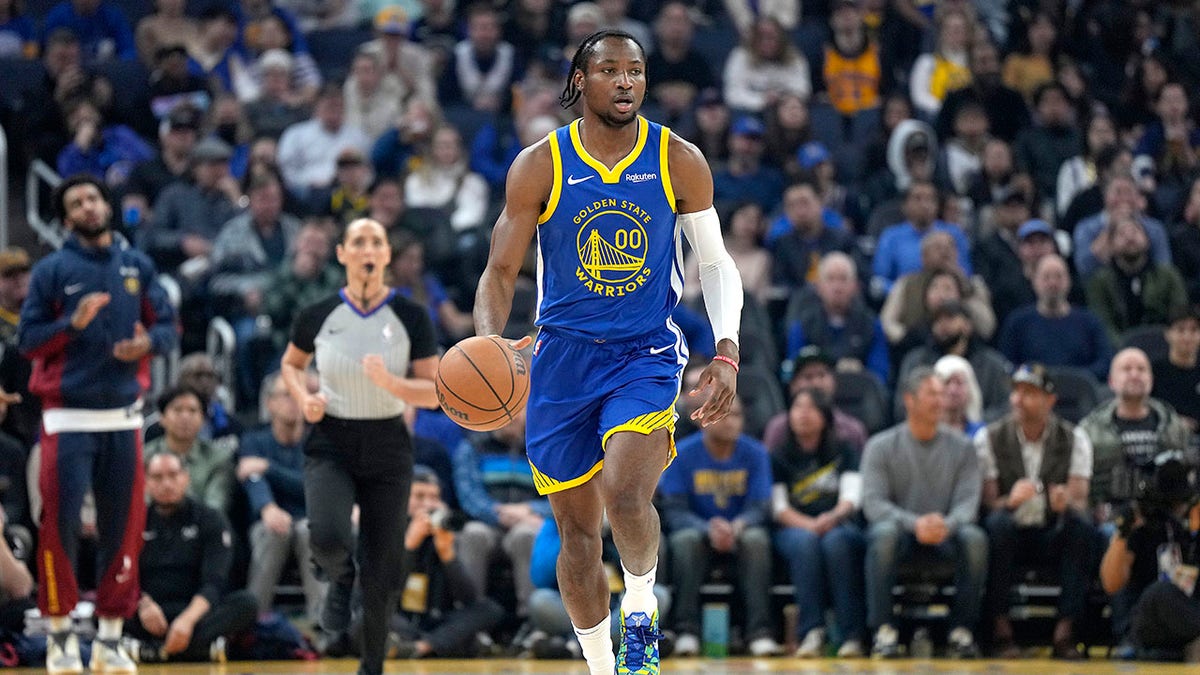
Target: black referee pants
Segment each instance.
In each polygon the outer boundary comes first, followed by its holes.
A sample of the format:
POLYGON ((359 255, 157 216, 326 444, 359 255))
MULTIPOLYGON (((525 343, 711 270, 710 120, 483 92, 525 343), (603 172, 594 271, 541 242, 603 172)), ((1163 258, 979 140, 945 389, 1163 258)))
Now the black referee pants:
POLYGON ((393 614, 402 579, 403 540, 407 525, 407 510, 412 477, 412 444, 401 418, 382 420, 346 420, 327 417, 315 426, 306 444, 305 489, 313 558, 330 583, 351 587, 355 578, 355 552, 362 594, 362 655, 360 672, 372 675, 382 672, 389 618, 393 614), (351 512, 356 502, 360 509, 357 544, 352 527, 351 512))

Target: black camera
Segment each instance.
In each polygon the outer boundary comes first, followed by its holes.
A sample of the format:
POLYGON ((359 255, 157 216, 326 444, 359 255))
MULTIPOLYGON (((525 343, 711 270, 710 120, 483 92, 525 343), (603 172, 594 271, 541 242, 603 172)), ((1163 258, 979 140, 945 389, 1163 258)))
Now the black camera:
POLYGON ((1118 510, 1117 524, 1124 536, 1128 536, 1138 515, 1148 523, 1175 519, 1174 513, 1177 506, 1195 504, 1200 498, 1193 481, 1191 468, 1175 455, 1160 455, 1156 460, 1140 465, 1134 465, 1132 471, 1121 471, 1124 465, 1114 466, 1113 476, 1114 500, 1123 500, 1126 504, 1118 510), (1117 487, 1123 488, 1123 492, 1116 492, 1117 487))
POLYGON ((429 517, 430 523, 433 528, 453 532, 459 532, 464 528, 468 520, 465 513, 458 511, 452 510, 446 507, 440 507, 429 512, 429 517))

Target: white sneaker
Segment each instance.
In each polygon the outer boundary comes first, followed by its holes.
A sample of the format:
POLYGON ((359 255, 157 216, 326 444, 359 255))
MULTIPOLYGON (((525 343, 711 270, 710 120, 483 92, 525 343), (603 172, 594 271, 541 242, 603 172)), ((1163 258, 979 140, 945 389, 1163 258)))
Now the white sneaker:
POLYGON ((692 634, 684 633, 678 636, 675 643, 673 655, 680 657, 697 656, 700 651, 700 645, 698 637, 692 634))
POLYGON ((777 656, 782 653, 783 649, 776 641, 769 637, 761 637, 751 641, 749 645, 749 651, 752 656, 757 657, 777 656))
POLYGON ((797 658, 818 658, 823 655, 825 640, 825 630, 822 628, 814 628, 809 630, 801 642, 794 655, 797 658))
POLYGON ((93 642, 90 663, 89 667, 93 673, 103 673, 109 675, 134 675, 137 671, 137 665, 127 652, 124 646, 117 641, 95 639, 93 642))
POLYGON ((855 639, 851 639, 845 641, 838 650, 837 655, 838 658, 860 658, 864 656, 864 650, 863 643, 859 640, 855 639))
POLYGON ((64 633, 60 634, 50 634, 47 638, 46 670, 49 675, 77 675, 83 673, 83 668, 78 637, 72 633, 64 633))

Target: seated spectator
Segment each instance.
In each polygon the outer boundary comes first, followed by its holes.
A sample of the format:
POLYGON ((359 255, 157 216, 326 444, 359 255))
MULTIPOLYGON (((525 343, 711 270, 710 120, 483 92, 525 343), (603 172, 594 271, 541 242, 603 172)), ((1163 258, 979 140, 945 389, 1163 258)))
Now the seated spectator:
POLYGON ((1150 255, 1155 264, 1166 265, 1171 263, 1171 252, 1165 228, 1161 223, 1145 214, 1146 200, 1139 190, 1133 178, 1127 174, 1113 175, 1104 187, 1104 211, 1079 222, 1073 234, 1073 258, 1075 269, 1080 279, 1087 281, 1100 268, 1107 264, 1111 258, 1110 240, 1105 231, 1113 220, 1123 214, 1129 215, 1142 224, 1150 245, 1150 255))
POLYGON ((1025 197, 1027 203, 1031 203, 1034 188, 1028 174, 1020 174, 1016 171, 1011 147, 1005 140, 991 139, 984 147, 979 171, 972 177, 966 195, 978 213, 975 228, 975 237, 977 241, 985 237, 997 226, 995 222, 996 202, 1010 191, 1017 190, 1025 197))
POLYGON ((391 237, 392 259, 390 267, 392 274, 391 283, 398 293, 427 308, 438 334, 439 343, 447 347, 474 333, 474 324, 472 315, 459 309, 437 277, 425 270, 424 245, 417 237, 406 231, 400 231, 391 237))
POLYGON ((458 536, 458 553, 470 579, 481 580, 485 593, 492 560, 501 550, 511 564, 516 595, 518 616, 525 617, 528 611, 527 603, 532 589, 529 567, 533 543, 545 517, 551 512, 548 500, 538 495, 531 468, 525 454, 525 416, 522 412, 507 426, 486 434, 475 434, 460 442, 453 456, 455 490, 462 508, 471 519, 458 536))
POLYGON ((1070 102, 1070 96, 1061 84, 1050 82, 1037 87, 1033 97, 1033 103, 1036 113, 1034 125, 1022 130, 1013 145, 1018 168, 1032 176, 1037 194, 1045 196, 1055 195, 1058 173, 1062 164, 1076 155, 1082 146, 1082 140, 1075 124, 1075 114, 1070 102))
POLYGON ((299 310, 336 293, 343 283, 338 265, 331 264, 331 234, 317 222, 310 221, 304 224, 295 235, 287 259, 274 270, 264 286, 260 315, 270 318, 270 353, 263 361, 277 365, 288 341, 292 324, 299 310))
POLYGON ((910 96, 918 113, 930 122, 936 117, 947 94, 970 85, 972 75, 967 62, 972 41, 973 19, 963 10, 949 10, 940 14, 937 20, 936 41, 931 51, 920 56, 913 65, 909 83, 910 96))
POLYGON ((402 181, 398 176, 381 175, 376 178, 368 190, 368 217, 381 223, 389 233, 400 231, 423 232, 422 226, 407 212, 402 181))
POLYGON ((246 102, 244 108, 246 116, 256 135, 279 139, 288 127, 302 122, 309 117, 310 111, 302 92, 294 86, 292 75, 294 64, 292 56, 283 49, 266 51, 257 62, 260 83, 255 96, 246 102))
POLYGON ((1177 188, 1191 177, 1198 165, 1197 152, 1200 148, 1200 128, 1197 128, 1190 114, 1187 88, 1180 82, 1168 82, 1159 89, 1155 107, 1158 119, 1148 125, 1142 137, 1134 150, 1135 164, 1152 166, 1159 187, 1177 188))
MULTIPOLYGON (((1087 308, 1074 306, 1070 303, 1071 279, 1066 262, 1056 253, 1048 253, 1033 263, 1031 281, 1037 301, 1014 311, 1006 320, 995 345, 1011 363, 1038 362, 1050 367, 1067 366, 1087 369, 1099 379, 1106 377, 1112 348, 1108 334, 1098 318, 1087 308)), ((1029 221, 1037 224, 1021 230, 1025 235, 1020 246, 1023 254, 1033 245, 1035 228, 1049 230, 1042 221, 1029 221)), ((1050 235, 1044 233, 1037 236, 1051 243, 1050 235)))
POLYGON ((794 292, 788 306, 787 319, 787 353, 794 354, 809 345, 815 345, 835 360, 837 369, 854 371, 871 370, 885 383, 889 380, 891 367, 887 341, 879 320, 868 308, 859 291, 857 268, 852 258, 844 253, 835 251, 827 254, 820 261, 815 282, 811 288, 794 292))
POLYGON ((1189 305, 1175 308, 1164 331, 1164 336, 1169 348, 1166 358, 1152 363, 1153 386, 1152 396, 1172 406, 1194 434, 1200 429, 1200 384, 1200 368, 1197 361, 1200 356, 1200 308, 1189 305))
POLYGON ((994 136, 1008 144, 1014 142, 1019 132, 1030 125, 1030 115, 1025 101, 1020 93, 1004 85, 998 50, 991 40, 981 39, 972 43, 969 56, 970 80, 968 85, 947 93, 937 117, 936 125, 939 135, 949 135, 954 117, 959 107, 968 100, 980 103, 989 119, 989 128, 994 136))
MULTIPOLYGON (((203 352, 193 352, 182 358, 179 363, 177 385, 196 390, 207 403, 199 434, 200 439, 210 440, 227 448, 231 457, 236 449, 237 439, 243 427, 231 410, 230 394, 215 366, 211 356, 203 352)), ((149 442, 163 435, 163 427, 158 421, 161 417, 160 411, 154 411, 146 420, 145 442, 149 442)))
POLYGON ((509 106, 509 88, 518 78, 520 68, 513 45, 503 39, 501 22, 498 11, 487 3, 477 2, 466 9, 466 38, 456 44, 443 70, 437 99, 447 105, 460 104, 480 113, 498 113, 509 106))
POLYGON ((151 208, 165 188, 173 182, 185 180, 202 121, 200 111, 185 103, 170 112, 167 117, 159 126, 159 152, 157 156, 135 164, 123 187, 121 201, 124 225, 131 230, 137 227, 140 223, 153 221, 154 214, 151 208))
POLYGON ((984 426, 984 413, 981 401, 982 395, 971 364, 961 357, 954 355, 940 357, 933 367, 935 372, 943 383, 942 423, 971 437, 984 426))
POLYGON ((1109 240, 1106 246, 1111 255, 1108 264, 1098 269, 1087 282, 1088 307, 1100 318, 1114 344, 1120 343, 1122 334, 1129 329, 1137 326, 1166 324, 1168 317, 1177 309, 1187 304, 1186 290, 1177 270, 1167 264, 1154 263, 1150 257, 1150 243, 1143 225, 1131 215, 1121 214, 1113 216, 1103 236, 1109 240))
POLYGON ((725 102, 734 110, 751 113, 762 113, 772 100, 784 94, 794 94, 806 101, 810 97, 813 87, 807 59, 791 41, 787 33, 777 20, 769 16, 758 16, 750 29, 743 32, 742 44, 734 48, 725 62, 723 76, 725 102))
POLYGON ((405 104, 417 98, 430 102, 437 101, 437 92, 433 77, 438 70, 428 49, 421 45, 409 40, 412 28, 408 15, 400 5, 390 5, 379 9, 372 22, 377 38, 363 46, 378 47, 383 58, 382 63, 385 77, 400 87, 400 97, 405 104))
POLYGON ((414 469, 408 508, 408 522, 404 542, 405 551, 403 569, 407 576, 396 615, 392 619, 389 627, 396 658, 452 657, 467 658, 476 656, 478 650, 477 633, 490 633, 504 618, 504 609, 493 600, 482 595, 477 578, 472 578, 456 553, 456 533, 450 520, 453 516, 441 498, 441 491, 437 476, 426 467, 418 465, 414 469))
POLYGON ((902 378, 901 394, 908 420, 871 438, 862 458, 863 510, 870 525, 866 557, 866 581, 868 625, 875 630, 873 656, 892 659, 899 655, 898 633, 894 624, 892 592, 899 564, 919 553, 954 560, 956 594, 950 611, 948 640, 951 656, 970 659, 979 655, 972 632, 978 620, 987 571, 987 537, 976 522, 982 482, 977 456, 969 440, 960 433, 941 425, 942 383, 931 368, 919 367, 902 378))
MULTIPOLYGON (((788 398, 794 404, 796 396, 801 389, 815 389, 831 401, 835 400, 836 386, 835 371, 836 363, 833 357, 816 345, 808 345, 798 351, 790 363, 792 373, 788 386, 788 398)), ((856 453, 861 453, 868 439, 867 430, 861 421, 835 407, 833 411, 833 432, 836 440, 849 444, 856 453)), ((773 455, 788 441, 789 434, 795 434, 796 430, 791 427, 790 414, 786 411, 778 414, 769 420, 763 434, 763 443, 773 455)))
POLYGON ((741 116, 736 119, 729 128, 729 153, 724 168, 714 172, 714 199, 719 208, 726 205, 746 201, 754 201, 766 212, 773 212, 780 202, 784 188, 783 175, 780 171, 763 163, 764 148, 763 139, 765 127, 757 117, 741 116))
POLYGON ((649 28, 644 22, 629 17, 629 10, 630 0, 602 0, 597 3, 602 13, 602 19, 601 28, 623 31, 632 35, 643 47, 647 54, 651 52, 655 46, 652 33, 649 28))
POLYGON ((189 56, 188 69, 190 73, 205 78, 215 92, 234 93, 237 80, 248 78, 251 62, 236 46, 239 33, 237 17, 228 8, 214 4, 202 12, 199 18, 199 36, 188 46, 189 56))
POLYGON ((1158 653, 1182 652, 1184 661, 1190 664, 1200 663, 1200 616, 1195 595, 1195 570, 1200 561, 1197 554, 1198 535, 1196 526, 1198 490, 1188 477, 1188 467, 1173 459, 1159 466, 1144 506, 1150 513, 1142 518, 1128 518, 1131 523, 1115 534, 1103 559, 1101 578, 1106 590, 1118 587, 1144 588, 1134 609, 1131 638, 1141 651, 1138 658, 1152 658, 1158 653), (1177 553, 1167 565, 1163 561, 1163 547, 1171 547, 1177 553))
POLYGON ((824 220, 821 199, 813 183, 799 182, 789 186, 783 193, 783 219, 787 224, 787 229, 772 243, 774 283, 797 291, 817 279, 819 264, 824 256, 835 251, 848 254, 854 251, 854 240, 847 229, 829 227, 824 220))
POLYGON ((881 98, 880 91, 883 78, 880 49, 865 23, 863 8, 854 0, 840 0, 833 3, 829 18, 830 38, 824 44, 820 68, 813 69, 821 74, 820 82, 833 108, 845 118, 853 118, 859 113, 879 107, 881 98))
POLYGON ((67 28, 77 35, 83 48, 85 61, 89 63, 99 63, 111 60, 136 61, 137 51, 132 28, 122 11, 112 3, 102 0, 64 0, 51 8, 42 22, 43 35, 49 35, 59 28, 67 28))
MULTIPOLYGON (((766 163, 783 171, 789 183, 804 180, 814 183, 814 168, 829 157, 828 149, 819 141, 814 140, 811 115, 808 103, 804 98, 794 94, 785 94, 776 99, 764 110, 763 117, 766 129, 764 135, 766 163)), ((839 225, 841 218, 837 213, 829 213, 826 220, 832 225, 839 225)))
POLYGON ((920 242, 930 231, 945 231, 953 237, 958 253, 958 263, 963 272, 969 276, 973 274, 970 259, 969 243, 965 235, 957 225, 946 223, 938 219, 939 194, 937 189, 931 182, 916 180, 907 189, 903 206, 906 221, 886 228, 880 236, 873 259, 872 286, 886 293, 899 278, 906 274, 920 270, 921 265, 920 242))
MULTIPOLYGON (((30 534, 30 529, 34 524, 31 517, 29 493, 27 487, 28 460, 30 451, 22 442, 4 432, 0 432, 0 514, 9 528, 22 528, 26 535, 30 534)), ((7 402, 21 397, 0 391, 0 412, 6 413, 7 402)), ((4 526, 0 526, 0 536, 4 531, 4 526)), ((0 576, 0 585, 4 577, 0 576)))
POLYGON ((662 109, 668 120, 678 119, 691 110, 700 92, 717 84, 709 61, 698 51, 694 42, 695 23, 687 2, 669 1, 661 5, 654 25, 656 41, 653 49, 647 48, 647 71, 652 74, 647 86, 650 98, 662 109))
POLYGON ((138 246, 149 254, 163 273, 174 273, 184 262, 194 259, 204 262, 205 269, 215 241, 222 225, 236 215, 242 191, 228 170, 232 149, 226 142, 213 138, 206 138, 194 146, 191 153, 189 180, 173 182, 162 190, 153 207, 154 218, 138 230, 138 246))
MULTIPOLYGON (((761 207, 756 202, 743 202, 732 209, 728 217, 728 230, 724 237, 726 250, 734 260, 742 281, 743 290, 764 305, 772 288, 772 254, 763 244, 763 237, 767 224, 761 207)), ((682 297, 683 302, 693 303, 701 297, 699 262, 692 250, 685 256, 684 271, 685 282, 682 297)))
POLYGON ((772 512, 776 524, 775 549, 788 563, 796 604, 801 609, 795 638, 800 642, 795 658, 816 658, 825 655, 825 613, 833 607, 842 641, 837 653, 840 658, 863 657, 866 634, 865 582, 861 573, 865 551, 865 537, 854 519, 861 505, 862 485, 858 468, 859 452, 835 436, 834 411, 830 400, 816 389, 802 389, 795 395, 788 417, 794 433, 770 456, 773 477, 772 512))
POLYGON ((246 589, 256 598, 259 614, 272 611, 277 586, 289 558, 295 558, 305 599, 306 617, 315 624, 319 622, 319 613, 325 587, 316 578, 311 553, 303 479, 304 457, 302 443, 306 428, 300 409, 291 397, 283 380, 277 374, 268 377, 263 386, 270 425, 247 433, 240 440, 236 475, 246 494, 254 522, 249 531, 251 557, 246 589))
POLYGON ((292 58, 291 69, 292 85, 301 101, 309 104, 315 99, 322 82, 322 76, 293 17, 283 9, 265 2, 261 4, 269 8, 269 12, 258 18, 243 16, 245 21, 242 32, 243 44, 254 61, 244 77, 235 80, 234 91, 243 102, 255 99, 261 83, 260 63, 263 56, 275 50, 283 51, 292 58))
POLYGON ((352 148, 367 152, 372 142, 362 130, 346 122, 344 95, 340 84, 331 82, 323 85, 317 99, 313 115, 309 120, 292 125, 285 130, 279 141, 278 162, 288 188, 303 198, 309 197, 313 191, 330 186, 336 171, 336 158, 343 149, 352 148))
POLYGON ((1053 60, 1057 51, 1057 18, 1048 12, 1040 11, 1026 20, 1025 33, 1018 49, 1006 57, 1003 68, 1003 83, 1019 92, 1028 99, 1032 98, 1037 87, 1054 80, 1055 66, 1053 60))
POLYGON ((732 113, 722 100, 721 95, 716 89, 710 88, 701 91, 697 98, 694 112, 694 127, 685 134, 685 138, 696 145, 708 160, 716 166, 728 160, 730 152, 730 136, 732 113))
POLYGON ((208 81, 199 75, 189 71, 187 48, 182 44, 168 44, 158 48, 154 56, 155 61, 150 72, 149 81, 150 112, 159 121, 165 119, 174 108, 188 105, 200 110, 206 109, 211 105, 212 97, 208 81))
POLYGON ((25 16, 22 5, 18 0, 12 0, 0 6, 0 57, 13 58, 36 59, 39 51, 39 43, 35 24, 29 17, 25 16))
POLYGON ((850 232, 861 232, 866 221, 857 194, 853 194, 842 184, 850 181, 840 180, 834 156, 821 141, 810 141, 801 146, 795 153, 796 174, 802 179, 810 175, 815 182, 823 207, 822 214, 826 223, 833 227, 840 227, 850 232))
POLYGON ((1088 589, 1093 532, 1088 511, 1088 490, 1092 472, 1092 445, 1082 429, 1060 419, 1052 411, 1057 399, 1053 380, 1041 364, 1024 364, 1014 371, 1010 413, 973 435, 983 476, 983 498, 990 553, 986 616, 992 623, 994 656, 1007 659, 1020 656, 1009 617, 1012 586, 1017 570, 1015 563, 1057 563, 1062 588, 1058 602, 1058 619, 1053 632, 1053 656, 1074 661, 1084 657, 1075 647, 1074 628, 1084 613, 1088 589))
MULTIPOLYGON (((877 141, 882 147, 881 165, 873 166, 862 187, 862 211, 872 216, 865 229, 869 232, 876 227, 889 224, 883 218, 894 223, 893 213, 903 210, 895 207, 914 182, 932 182, 935 175, 938 152, 938 142, 932 128, 926 123, 913 119, 894 119, 910 110, 908 100, 889 98, 884 111, 884 125, 895 124, 889 136, 877 141)), ((936 216, 937 208, 936 203, 933 208, 936 216)))
MULTIPOLYGON (((1024 193, 1014 187, 1005 187, 998 197, 989 200, 992 204, 992 218, 994 227, 990 233, 977 240, 972 253, 973 268, 986 284, 991 296, 992 306, 998 325, 1003 326, 1005 320, 1012 311, 1035 300, 1030 280, 1020 254, 1021 249, 1020 228, 1030 217, 1029 203, 1024 193)), ((1050 245, 1051 251, 1055 250, 1052 236, 1041 234, 1050 245)))
POLYGON ((199 38, 199 21, 185 13, 186 0, 154 0, 153 5, 155 11, 143 17, 138 21, 134 35, 137 52, 143 64, 148 68, 153 68, 158 64, 157 56, 161 48, 171 45, 187 46, 194 43, 199 38))
POLYGON ((417 163, 418 155, 429 143, 435 130, 442 124, 441 112, 436 103, 420 98, 411 101, 402 115, 397 118, 394 125, 386 131, 372 144, 370 158, 378 176, 404 176, 417 163))
POLYGON ((350 74, 344 85, 347 124, 360 128, 371 140, 376 139, 393 124, 402 112, 404 105, 403 90, 398 79, 386 76, 383 48, 375 43, 369 43, 358 48, 351 63, 350 74))
MULTIPOLYGON (((247 184, 247 209, 227 222, 214 243, 211 257, 213 272, 207 284, 218 313, 232 320, 238 345, 248 346, 258 329, 257 318, 261 312, 271 273, 282 265, 297 236, 301 223, 295 216, 283 212, 283 189, 279 176, 271 171, 249 177, 247 184)), ((239 348, 236 389, 239 399, 239 407, 251 406, 257 401, 259 384, 270 366, 254 363, 252 350, 239 348)))
MULTIPOLYGON (((1088 187, 1079 192, 1071 201, 1065 213, 1058 217, 1055 225, 1073 236, 1080 223, 1103 212, 1106 207, 1106 188, 1114 176, 1132 176, 1133 154, 1119 142, 1100 150, 1096 156, 1096 180, 1088 187)), ((1132 204, 1136 204, 1136 195, 1130 195, 1132 204)), ((1143 201, 1140 208, 1144 208, 1147 203, 1143 201)))
POLYGON ((899 354, 921 341, 933 310, 945 302, 959 302, 967 308, 976 331, 984 338, 990 338, 995 330, 996 321, 991 307, 989 290, 980 276, 973 276, 968 280, 958 263, 958 253, 952 236, 943 231, 932 231, 920 241, 921 268, 899 278, 888 293, 880 315, 882 329, 899 354))
POLYGON ((1170 245, 1175 266, 1183 277, 1188 290, 1189 300, 1194 303, 1200 302, 1200 177, 1197 177, 1192 183, 1179 217, 1172 227, 1170 245))
POLYGON ((167 389, 158 399, 163 435, 145 443, 143 454, 148 460, 158 454, 169 453, 178 457, 190 476, 187 485, 189 496, 222 514, 228 513, 234 481, 233 453, 200 437, 206 401, 198 391, 185 385, 179 385, 167 389))
POLYGON ((1059 170, 1055 197, 1057 214, 1060 219, 1066 215, 1074 199, 1095 184, 1099 173, 1098 159, 1100 152, 1117 144, 1116 122, 1108 114, 1098 113, 1092 115, 1087 123, 1083 153, 1064 162, 1059 170))
POLYGON ((944 183, 954 195, 967 196, 972 180, 982 167, 983 154, 990 137, 987 117, 982 105, 968 100, 959 106, 953 119, 953 135, 945 140, 940 161, 940 170, 944 172, 944 183))
MULTIPOLYGON (((932 313, 928 340, 926 344, 909 351, 901 363, 898 378, 903 381, 911 371, 919 367, 932 367, 942 356, 953 355, 962 357, 970 363, 978 380, 982 396, 982 405, 985 410, 1004 404, 1008 397, 1011 365, 999 352, 983 343, 974 333, 974 329, 968 310, 960 303, 951 302, 940 305, 932 313)), ((896 412, 898 417, 903 414, 903 401, 897 401, 896 412)))
POLYGON ((315 192, 312 211, 319 215, 332 217, 339 228, 343 228, 356 219, 367 216, 369 209, 369 190, 374 178, 372 170, 366 155, 359 148, 346 147, 337 155, 334 181, 329 187, 315 192))
POLYGON ((125 631, 143 644, 136 651, 142 663, 160 661, 224 661, 224 641, 253 628, 257 614, 254 596, 246 590, 229 591, 227 586, 233 560, 230 526, 222 513, 189 496, 189 471, 185 463, 176 454, 164 453, 150 458, 147 464, 146 483, 150 505, 147 511, 143 545, 139 560, 141 585, 136 615, 125 631))
MULTIPOLYGON (((23 613, 24 609, 21 605, 28 605, 34 588, 34 580, 26 561, 19 560, 14 554, 7 537, 4 533, 8 524, 8 516, 4 508, 0 506, 0 615, 8 617, 13 609, 19 609, 23 613)), ((11 625, 6 623, 5 627, 11 630, 11 625)))
POLYGON ((555 113, 556 102, 551 91, 547 89, 541 89, 523 100, 520 108, 509 120, 495 119, 485 122, 476 133, 471 143, 469 162, 471 170, 482 176, 488 183, 490 190, 503 194, 509 170, 519 153, 526 148, 544 139, 562 123, 555 113))
POLYGON ((659 485, 665 530, 668 536, 675 606, 674 623, 678 636, 674 650, 679 656, 699 654, 701 588, 714 564, 728 567, 746 612, 743 629, 751 654, 756 657, 777 654, 781 647, 771 638, 770 605, 771 562, 770 539, 767 529, 771 492, 771 471, 769 455, 761 444, 742 433, 744 422, 741 403, 735 396, 728 415, 679 443, 678 456, 664 472, 659 485))
POLYGON ((121 124, 105 125, 100 109, 89 99, 80 99, 65 107, 67 128, 73 139, 58 155, 56 167, 60 175, 68 176, 80 173, 87 173, 103 180, 108 187, 115 188, 123 185, 136 164, 151 159, 154 154, 150 145, 140 138, 133 129, 121 124))
POLYGON ((1190 432, 1186 424, 1171 406, 1151 396, 1153 376, 1149 361, 1144 352, 1136 348, 1125 348, 1113 357, 1107 382, 1115 397, 1102 403, 1082 420, 1079 425, 1089 437, 1094 449, 1093 471, 1089 493, 1092 506, 1097 509, 1096 520, 1102 524, 1112 520, 1112 508, 1120 506, 1135 497, 1137 483, 1151 474, 1157 458, 1185 452, 1188 445, 1190 432))

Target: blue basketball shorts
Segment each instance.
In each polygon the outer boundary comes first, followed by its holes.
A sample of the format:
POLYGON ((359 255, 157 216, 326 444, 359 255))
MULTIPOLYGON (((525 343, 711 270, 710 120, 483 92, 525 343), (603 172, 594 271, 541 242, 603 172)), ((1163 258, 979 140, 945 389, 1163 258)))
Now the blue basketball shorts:
POLYGON ((536 339, 531 366, 531 389, 527 405, 526 448, 538 492, 544 495, 584 484, 602 468, 606 441, 616 432, 631 431, 648 435, 658 429, 667 429, 670 441, 667 465, 676 456, 673 435, 676 416, 674 406, 680 391, 682 371, 689 354, 681 331, 670 321, 662 329, 643 336, 617 342, 586 340, 543 328, 536 339))

